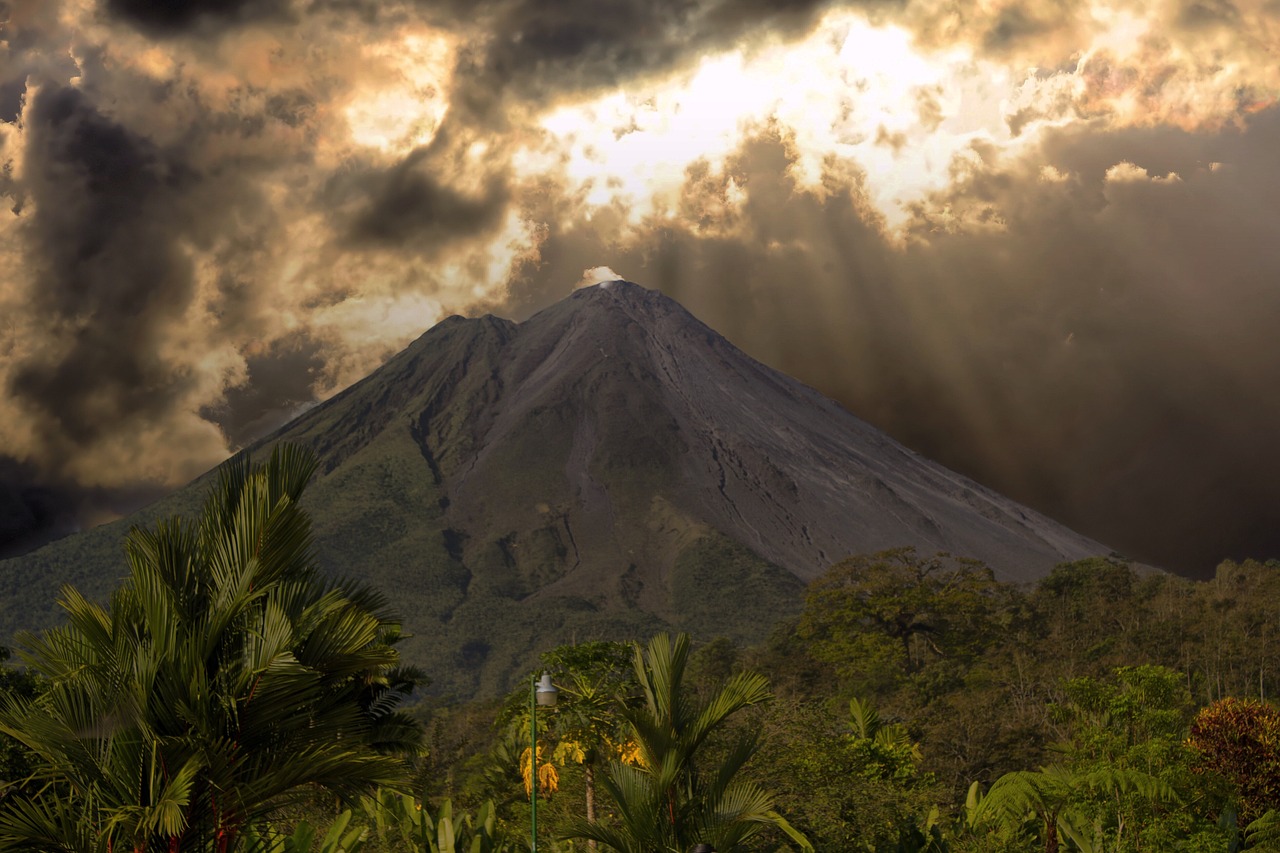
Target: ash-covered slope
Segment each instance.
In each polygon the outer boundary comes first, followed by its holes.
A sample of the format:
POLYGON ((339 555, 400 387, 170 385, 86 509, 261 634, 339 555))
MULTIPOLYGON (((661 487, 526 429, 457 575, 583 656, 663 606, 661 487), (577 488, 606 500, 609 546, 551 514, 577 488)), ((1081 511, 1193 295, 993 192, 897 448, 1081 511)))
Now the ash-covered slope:
MULTIPOLYGON (((475 335, 498 347, 499 368, 484 380, 484 394, 466 401, 467 451, 438 459, 450 501, 449 513, 465 531, 503 519, 510 527, 532 529, 556 518, 567 542, 577 547, 572 570, 614 577, 625 552, 657 559, 665 549, 661 515, 675 511, 713 528, 806 581, 848 554, 908 544, 926 551, 944 550, 985 560, 1004 579, 1025 580, 1043 575, 1055 562, 1107 551, 1104 547, 911 452, 809 388, 749 358, 670 299, 625 281, 584 289, 517 327, 482 319, 475 335), (509 491, 503 501, 492 494, 523 465, 543 465, 549 457, 563 480, 541 496, 509 491), (631 521, 648 516, 642 535, 631 521)), ((423 422, 418 434, 425 451, 449 446, 455 435, 423 422)), ((451 400, 435 408, 459 421, 451 400)), ((571 584, 567 574, 548 589, 571 584)))
MULTIPOLYGON (((299 418, 256 448, 284 440, 307 443, 321 455, 322 471, 306 498, 315 522, 318 558, 330 572, 362 576, 391 594, 414 638, 407 649, 445 691, 465 694, 505 691, 535 650, 577 638, 644 634, 665 627, 758 640, 779 616, 797 609, 803 583, 846 555, 904 545, 982 559, 1003 579, 1026 580, 1045 574, 1056 563, 1108 549, 907 450, 818 393, 749 358, 670 299, 631 283, 612 282, 584 289, 520 324, 493 318, 444 320, 365 380, 299 418)), ((68 579, 99 594, 124 572, 122 561, 86 570, 86 554, 110 553, 125 526, 115 525, 1 564, 0 586, 68 579)), ((192 507, 199 482, 170 499, 168 506, 192 507)), ((7 612, 4 627, 32 627, 30 614, 7 612)))

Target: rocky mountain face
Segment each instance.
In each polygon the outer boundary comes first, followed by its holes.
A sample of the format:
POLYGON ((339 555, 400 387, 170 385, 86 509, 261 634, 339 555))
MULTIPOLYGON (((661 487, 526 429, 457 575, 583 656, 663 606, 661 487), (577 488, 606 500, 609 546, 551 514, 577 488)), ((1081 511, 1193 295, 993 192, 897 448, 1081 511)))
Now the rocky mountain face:
MULTIPOLYGON (((844 556, 904 545, 979 558, 1005 580, 1033 580, 1061 561, 1107 552, 1106 548, 904 448, 811 389, 751 359, 667 297, 621 280, 585 288, 520 324, 492 317, 445 319, 373 374, 260 442, 254 453, 284 439, 307 444, 321 456, 322 471, 305 498, 315 521, 317 558, 330 573, 360 576, 388 593, 414 637, 405 649, 443 692, 464 695, 501 693, 515 685, 536 651, 564 642, 607 636, 639 636, 668 627, 753 641, 800 604, 804 583, 844 556)), ((125 572, 118 545, 127 523, 88 532, 0 565, 3 627, 39 627, 56 617, 49 607, 56 584, 68 581, 101 595, 125 572), (19 608, 15 596, 33 589, 37 600, 19 608)), ((132 520, 133 524, 196 505, 204 485, 199 481, 132 520)))

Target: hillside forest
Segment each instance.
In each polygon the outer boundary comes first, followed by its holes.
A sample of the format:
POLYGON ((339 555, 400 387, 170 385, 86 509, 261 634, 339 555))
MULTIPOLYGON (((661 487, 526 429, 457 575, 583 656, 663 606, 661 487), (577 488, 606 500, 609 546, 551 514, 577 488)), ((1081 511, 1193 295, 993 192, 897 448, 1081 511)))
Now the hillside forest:
POLYGON ((126 549, 128 578, 105 604, 64 589, 62 627, 18 637, 0 676, 0 851, 511 851, 538 848, 548 851, 870 851, 888 853, 1035 851, 1219 851, 1280 849, 1280 659, 1280 562, 1224 562, 1210 581, 1195 582, 1101 557, 1062 565, 1032 586, 1002 584, 978 561, 900 549, 843 559, 810 585, 798 615, 784 617, 758 646, 689 635, 591 638, 546 650, 526 685, 500 700, 451 703, 426 696, 422 675, 399 658, 400 627, 385 595, 356 583, 328 579, 315 569, 309 519, 297 502, 317 463, 306 450, 285 444, 256 466, 242 456, 223 466, 200 513, 131 532, 126 549), (532 702, 535 678, 545 671, 559 690, 554 706, 532 702))

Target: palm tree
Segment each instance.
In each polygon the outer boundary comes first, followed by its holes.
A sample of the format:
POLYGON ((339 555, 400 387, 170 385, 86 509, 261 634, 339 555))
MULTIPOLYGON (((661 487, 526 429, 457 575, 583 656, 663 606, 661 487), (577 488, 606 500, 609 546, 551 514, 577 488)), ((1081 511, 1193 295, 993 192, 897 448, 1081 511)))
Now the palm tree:
POLYGON ((698 843, 708 843, 726 853, 768 826, 779 826, 807 847, 807 843, 773 810, 772 796, 755 784, 736 779, 738 772, 759 748, 755 732, 744 735, 732 745, 716 767, 699 767, 698 759, 709 738, 736 712, 770 698, 768 683, 762 676, 743 672, 731 678, 710 698, 701 703, 683 686, 690 645, 689 635, 680 633, 674 640, 664 633, 653 638, 645 651, 636 645, 633 665, 645 700, 643 706, 623 711, 639 750, 639 765, 612 761, 600 784, 616 805, 618 826, 580 820, 564 837, 592 839, 622 853, 685 853, 698 843))
POLYGON ((67 625, 23 638, 25 663, 48 679, 49 689, 31 701, 9 701, 0 706, 0 730, 27 745, 41 760, 42 795, 7 806, 0 814, 0 847, 48 850, 234 850, 245 828, 319 785, 351 804, 378 786, 404 786, 407 768, 394 750, 416 745, 421 732, 394 704, 415 674, 398 668, 398 628, 386 614, 383 599, 365 588, 320 580, 312 561, 310 521, 297 502, 317 463, 309 451, 281 444, 266 463, 254 466, 244 454, 224 465, 197 521, 173 518, 150 530, 133 529, 125 544, 131 574, 103 608, 71 588, 63 589, 67 625))

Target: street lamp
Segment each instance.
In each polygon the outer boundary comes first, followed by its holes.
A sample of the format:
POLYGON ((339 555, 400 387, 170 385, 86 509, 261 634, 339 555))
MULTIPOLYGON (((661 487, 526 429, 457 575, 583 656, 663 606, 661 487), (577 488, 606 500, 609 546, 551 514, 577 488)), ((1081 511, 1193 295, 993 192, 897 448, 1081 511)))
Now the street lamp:
POLYGON ((536 675, 531 682, 531 749, 530 753, 531 769, 531 845, 532 853, 537 852, 537 795, 538 777, 537 754, 537 706, 551 707, 555 705, 559 691, 553 684, 549 673, 544 672, 539 681, 536 675))

